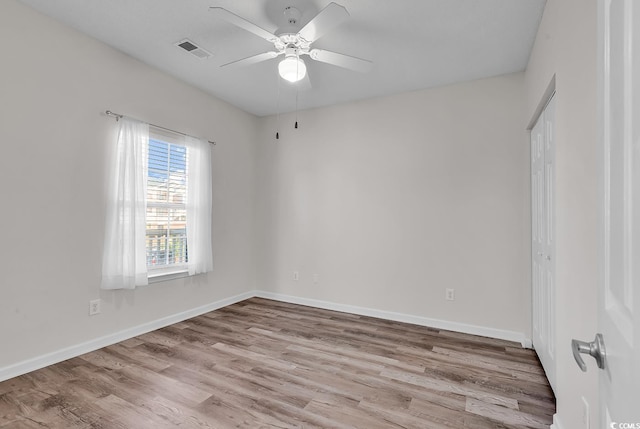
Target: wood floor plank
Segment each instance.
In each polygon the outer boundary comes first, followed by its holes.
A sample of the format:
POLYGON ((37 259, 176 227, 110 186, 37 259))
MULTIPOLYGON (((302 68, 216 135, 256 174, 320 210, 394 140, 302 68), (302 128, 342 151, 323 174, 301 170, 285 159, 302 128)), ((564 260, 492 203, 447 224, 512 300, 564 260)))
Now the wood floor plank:
POLYGON ((537 418, 533 415, 517 411, 513 412, 513 411, 506 412, 504 408, 472 398, 467 398, 466 411, 482 416, 489 417, 493 419, 503 421, 508 424, 516 424, 538 429, 546 429, 548 426, 547 418, 537 418))
POLYGON ((258 428, 309 428, 500 429, 548 428, 555 410, 555 399, 534 351, 521 348, 517 343, 259 298, 253 298, 0 383, 0 429, 17 428, 111 429, 184 427, 197 429, 258 428))
POLYGON ((385 377, 422 387, 434 391, 448 393, 453 393, 468 397, 480 399, 487 403, 496 404, 509 409, 518 409, 517 400, 506 397, 499 391, 493 393, 489 393, 483 390, 474 388, 468 384, 432 377, 427 374, 423 376, 405 373, 395 370, 386 370, 381 373, 385 377))

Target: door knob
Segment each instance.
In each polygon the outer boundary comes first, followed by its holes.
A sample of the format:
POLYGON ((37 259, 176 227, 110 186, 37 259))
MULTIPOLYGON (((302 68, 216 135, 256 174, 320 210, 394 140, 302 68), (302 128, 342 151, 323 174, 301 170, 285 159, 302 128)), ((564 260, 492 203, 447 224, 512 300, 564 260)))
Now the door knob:
POLYGON ((580 354, 587 354, 593 357, 596 361, 599 368, 604 370, 606 361, 606 352, 602 334, 598 333, 593 342, 585 342, 574 339, 571 342, 574 359, 583 372, 587 372, 587 367, 580 354))

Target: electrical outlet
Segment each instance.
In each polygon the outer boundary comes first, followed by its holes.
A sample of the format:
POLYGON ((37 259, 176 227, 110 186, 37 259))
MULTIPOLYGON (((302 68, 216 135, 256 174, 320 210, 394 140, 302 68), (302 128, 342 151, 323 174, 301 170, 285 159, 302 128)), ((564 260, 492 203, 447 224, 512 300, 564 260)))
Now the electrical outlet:
POLYGON ((293 279, 294 281, 298 281, 299 279, 299 272, 297 271, 293 271, 293 279))
POLYGON ((313 283, 319 283, 319 275, 318 273, 314 273, 313 276, 313 283))
POLYGON ((583 423, 582 427, 586 429, 590 429, 590 417, 589 404, 585 397, 582 397, 582 421, 583 423))
POLYGON ((95 300, 91 300, 89 303, 89 315, 95 315, 100 313, 101 311, 101 302, 100 298, 95 300))
POLYGON ((446 289, 445 298, 446 300, 453 301, 455 298, 455 294, 454 289, 448 288, 446 289))

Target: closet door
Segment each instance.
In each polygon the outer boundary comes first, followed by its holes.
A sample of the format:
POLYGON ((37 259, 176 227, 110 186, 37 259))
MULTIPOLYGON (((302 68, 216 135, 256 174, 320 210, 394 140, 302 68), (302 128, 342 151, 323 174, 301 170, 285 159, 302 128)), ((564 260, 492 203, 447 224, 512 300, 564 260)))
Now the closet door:
POLYGON ((555 226, 554 222, 555 144, 555 102, 552 97, 531 132, 531 147, 532 245, 532 286, 533 344, 544 368, 551 385, 555 389, 555 226))

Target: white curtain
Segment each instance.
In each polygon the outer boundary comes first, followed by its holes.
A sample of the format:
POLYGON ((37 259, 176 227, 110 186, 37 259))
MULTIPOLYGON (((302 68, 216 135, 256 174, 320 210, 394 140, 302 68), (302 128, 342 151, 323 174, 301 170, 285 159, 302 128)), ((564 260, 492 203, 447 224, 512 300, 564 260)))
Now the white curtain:
POLYGON ((189 275, 197 274, 212 271, 213 267, 211 236, 212 190, 211 155, 210 144, 206 141, 187 136, 185 140, 188 152, 187 185, 187 233, 188 267, 189 275))
POLYGON ((108 202, 107 210, 101 288, 106 289, 132 289, 136 286, 148 284, 146 261, 145 236, 146 222, 146 187, 148 171, 147 167, 149 124, 122 117, 119 121, 116 156, 112 163, 112 169, 109 175, 108 202))

